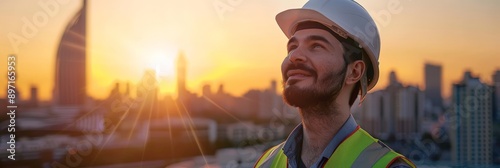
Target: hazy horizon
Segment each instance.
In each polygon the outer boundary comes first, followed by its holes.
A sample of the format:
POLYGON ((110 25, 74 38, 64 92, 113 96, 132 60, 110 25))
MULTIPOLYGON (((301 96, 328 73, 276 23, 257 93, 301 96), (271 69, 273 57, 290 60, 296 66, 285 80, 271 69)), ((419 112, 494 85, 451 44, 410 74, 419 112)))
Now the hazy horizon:
MULTIPOLYGON (((276 14, 287 9, 300 7, 307 1, 267 1, 261 0, 251 1, 239 0, 231 4, 225 1, 162 1, 156 0, 140 1, 136 0, 124 2, 116 0, 103 1, 89 0, 87 23, 87 95, 97 98, 105 98, 116 82, 124 83, 129 82, 134 87, 147 69, 156 69, 160 78, 160 94, 176 95, 176 85, 175 64, 178 53, 182 51, 187 59, 187 89, 200 94, 203 84, 212 84, 212 92, 220 84, 224 84, 225 91, 238 97, 250 89, 263 89, 269 87, 271 79, 281 83, 280 63, 286 54, 285 44, 287 40, 274 20, 276 14), (227 10, 219 14, 214 5, 224 6, 227 10)), ((381 36, 382 46, 380 60, 380 76, 379 81, 373 90, 383 89, 388 83, 389 72, 394 70, 402 83, 414 85, 424 88, 424 66, 426 62, 442 65, 443 77, 443 98, 449 97, 451 93, 451 84, 461 80, 463 72, 468 69, 478 76, 485 82, 490 83, 494 71, 500 69, 500 49, 497 41, 500 37, 500 23, 498 19, 500 15, 500 1, 489 0, 479 1, 458 0, 454 1, 434 1, 388 0, 378 1, 358 0, 372 15, 377 22, 381 36)), ((51 100, 54 81, 55 58, 60 39, 65 27, 81 7, 81 1, 52 1, 57 3, 59 7, 54 13, 48 13, 40 3, 51 1, 22 0, 18 1, 0 1, 0 54, 5 58, 10 54, 17 54, 17 86, 20 90, 22 99, 28 98, 30 85, 38 86, 40 100, 51 100), (9 34, 13 33, 22 36, 23 27, 27 21, 33 23, 33 18, 41 12, 48 16, 47 23, 40 26, 35 25, 37 32, 16 48, 9 40, 9 34)), ((6 86, 6 78, 0 78, 1 86, 6 86)), ((6 68, 1 68, 0 73, 6 73, 6 68)), ((0 95, 5 96, 5 90, 0 95)))

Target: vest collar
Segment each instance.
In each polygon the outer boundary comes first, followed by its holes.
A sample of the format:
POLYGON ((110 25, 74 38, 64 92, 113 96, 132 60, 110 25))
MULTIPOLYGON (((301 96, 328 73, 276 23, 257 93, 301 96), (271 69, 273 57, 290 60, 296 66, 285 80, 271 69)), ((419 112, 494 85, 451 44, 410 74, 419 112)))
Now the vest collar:
MULTIPOLYGON (((320 159, 311 167, 318 167, 326 162, 333 153, 340 143, 346 139, 350 135, 355 131, 358 125, 351 114, 348 119, 344 123, 337 133, 332 139, 322 153, 320 159)), ((290 134, 286 141, 286 142, 283 148, 284 152, 290 162, 289 163, 291 167, 298 167, 296 159, 301 156, 301 149, 303 137, 303 126, 301 122, 290 134)))

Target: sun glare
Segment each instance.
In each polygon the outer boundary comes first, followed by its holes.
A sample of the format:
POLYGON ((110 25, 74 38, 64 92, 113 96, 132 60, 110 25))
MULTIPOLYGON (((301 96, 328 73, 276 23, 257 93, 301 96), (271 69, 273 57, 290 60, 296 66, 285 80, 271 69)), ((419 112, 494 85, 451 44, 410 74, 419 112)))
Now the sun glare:
POLYGON ((154 69, 156 73, 156 77, 158 81, 160 92, 160 94, 171 94, 174 92, 175 70, 175 62, 174 64, 175 56, 175 51, 174 53, 172 49, 172 52, 162 51, 158 51, 154 52, 149 56, 148 63, 148 68, 150 69, 154 69))

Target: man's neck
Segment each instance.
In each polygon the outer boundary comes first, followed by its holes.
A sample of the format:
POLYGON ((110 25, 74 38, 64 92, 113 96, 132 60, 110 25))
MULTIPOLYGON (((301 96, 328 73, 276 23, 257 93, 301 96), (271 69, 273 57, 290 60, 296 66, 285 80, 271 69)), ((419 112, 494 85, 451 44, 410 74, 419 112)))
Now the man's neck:
POLYGON ((303 129, 304 134, 303 138, 302 147, 302 152, 301 154, 302 160, 307 167, 310 167, 320 156, 323 151, 329 143, 337 133, 348 118, 350 114, 350 107, 341 107, 332 105, 326 108, 316 108, 300 109, 302 117, 303 129))

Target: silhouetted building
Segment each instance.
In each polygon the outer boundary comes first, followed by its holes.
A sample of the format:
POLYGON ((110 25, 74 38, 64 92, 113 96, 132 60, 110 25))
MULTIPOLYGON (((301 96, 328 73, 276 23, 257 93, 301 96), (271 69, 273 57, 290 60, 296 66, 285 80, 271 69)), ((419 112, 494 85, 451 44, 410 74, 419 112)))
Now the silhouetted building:
POLYGON ((426 110, 426 114, 425 117, 427 118, 433 116, 437 116, 437 111, 439 111, 443 108, 442 89, 442 67, 439 65, 435 65, 427 63, 425 65, 425 96, 426 100, 430 106, 428 110, 426 110))
POLYGON ((211 86, 207 84, 203 86, 202 91, 202 95, 205 96, 209 97, 212 96, 211 90, 211 86))
POLYGON ((493 118, 495 122, 500 122, 500 70, 497 70, 493 76, 492 74, 492 82, 494 94, 493 99, 494 101, 493 106, 494 104, 493 110, 494 110, 493 114, 493 118))
POLYGON ((218 95, 225 94, 224 89, 224 85, 222 84, 220 84, 218 88, 217 93, 218 95))
POLYGON ((419 138, 422 132, 422 127, 424 111, 424 104, 425 99, 424 92, 417 87, 413 86, 408 86, 400 90, 398 97, 400 103, 397 110, 398 118, 396 124, 396 138, 401 139, 408 139, 419 138))
POLYGON ((114 87, 111 91, 109 97, 119 97, 121 96, 120 94, 120 90, 119 92, 120 88, 120 84, 117 82, 114 87))
POLYGON ((453 109, 450 118, 450 131, 452 150, 452 159, 456 164, 471 165, 482 165, 492 163, 493 143, 492 130, 492 94, 490 86, 483 83, 477 78, 472 76, 470 72, 466 72, 462 82, 453 85, 453 91, 452 95, 453 109))
POLYGON ((128 96, 126 97, 130 96, 130 83, 128 82, 126 83, 126 87, 125 91, 124 96, 128 96))
POLYGON ((180 52, 177 59, 177 84, 178 100, 185 101, 186 95, 187 95, 186 82, 186 76, 187 62, 185 57, 183 53, 181 52, 180 52))
POLYGON ((259 104, 258 117, 261 118, 265 119, 269 119, 273 117, 278 117, 282 118, 281 114, 279 113, 282 113, 284 109, 284 103, 282 97, 276 93, 276 89, 277 85, 276 86, 276 81, 272 80, 271 83, 270 88, 267 89, 262 92, 259 96, 259 104))
POLYGON ((37 87, 33 86, 31 86, 30 91, 30 100, 29 102, 30 106, 35 107, 37 107, 39 105, 38 92, 38 91, 37 87))
POLYGON ((399 116, 398 111, 400 104, 399 93, 403 86, 399 81, 396 76, 396 73, 393 71, 391 71, 389 77, 390 83, 389 81, 389 86, 386 87, 384 96, 383 96, 385 104, 384 110, 387 110, 384 112, 388 114, 386 116, 388 127, 389 135, 395 135, 396 131, 396 124, 398 117, 399 116))
POLYGON ((368 94, 360 109, 356 108, 354 114, 359 124, 363 126, 367 131, 382 139, 389 139, 393 137, 397 139, 405 139, 410 140, 419 137, 422 132, 423 108, 425 100, 424 93, 417 86, 403 86, 398 80, 395 72, 393 70, 389 76, 389 84, 385 89, 368 94))
POLYGON ((389 127, 390 123, 388 114, 384 108, 387 108, 386 102, 389 102, 383 99, 385 94, 384 90, 379 90, 368 94, 367 94, 364 101, 359 108, 356 104, 360 102, 355 102, 353 106, 353 115, 358 123, 362 126, 365 130, 378 138, 385 138, 385 139, 389 136, 390 132, 389 127))
POLYGON ((54 106, 75 107, 81 107, 85 104, 86 96, 86 15, 87 1, 83 0, 83 4, 81 9, 69 23, 65 29, 58 47, 56 59, 54 98, 54 106))

